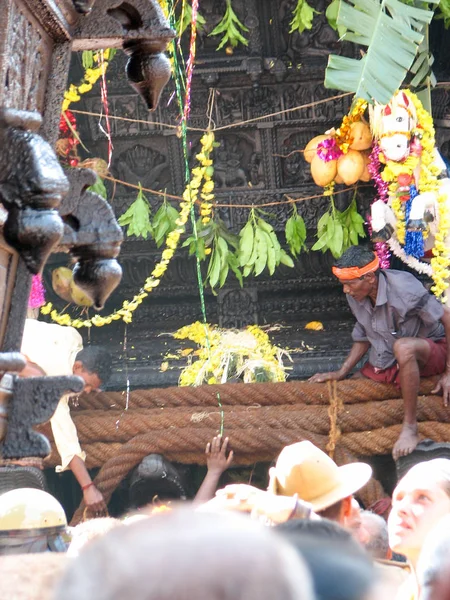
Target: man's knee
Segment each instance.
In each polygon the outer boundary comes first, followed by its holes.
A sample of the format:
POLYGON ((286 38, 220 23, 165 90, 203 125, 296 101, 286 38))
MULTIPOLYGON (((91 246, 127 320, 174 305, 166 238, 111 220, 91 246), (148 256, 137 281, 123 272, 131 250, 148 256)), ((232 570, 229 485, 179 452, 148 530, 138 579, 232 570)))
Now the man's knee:
POLYGON ((396 340, 393 347, 395 357, 400 367, 404 364, 411 360, 415 360, 422 363, 427 358, 425 355, 428 350, 428 346, 425 340, 416 338, 401 338, 396 340))

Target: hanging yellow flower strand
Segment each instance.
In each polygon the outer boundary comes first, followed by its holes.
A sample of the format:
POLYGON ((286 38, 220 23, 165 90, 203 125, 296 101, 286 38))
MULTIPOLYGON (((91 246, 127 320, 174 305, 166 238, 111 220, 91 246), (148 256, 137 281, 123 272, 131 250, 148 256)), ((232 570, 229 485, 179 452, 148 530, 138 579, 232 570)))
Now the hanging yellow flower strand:
POLYGON ((92 56, 97 63, 100 63, 98 67, 86 69, 81 83, 77 85, 73 84, 70 85, 68 90, 65 92, 62 107, 62 112, 66 112, 71 104, 80 100, 82 94, 89 92, 100 77, 102 77, 108 68, 111 49, 105 49, 103 52, 103 61, 100 62, 100 55, 96 53, 92 56))
POLYGON ((180 204, 179 216, 176 222, 177 228, 168 234, 160 261, 155 266, 151 274, 145 281, 143 286, 131 301, 124 301, 121 309, 107 316, 96 315, 89 319, 72 319, 68 313, 60 314, 50 302, 41 308, 41 313, 49 316, 55 322, 61 325, 70 326, 77 328, 108 325, 113 321, 122 320, 126 323, 131 323, 134 312, 142 302, 160 283, 162 277, 166 271, 178 245, 181 235, 185 230, 185 226, 189 218, 192 205, 197 201, 200 188, 202 198, 201 211, 203 220, 209 219, 213 196, 212 191, 214 186, 209 169, 212 163, 210 155, 214 147, 214 133, 208 130, 201 138, 201 152, 195 156, 201 165, 192 170, 192 177, 183 194, 183 200, 180 204))

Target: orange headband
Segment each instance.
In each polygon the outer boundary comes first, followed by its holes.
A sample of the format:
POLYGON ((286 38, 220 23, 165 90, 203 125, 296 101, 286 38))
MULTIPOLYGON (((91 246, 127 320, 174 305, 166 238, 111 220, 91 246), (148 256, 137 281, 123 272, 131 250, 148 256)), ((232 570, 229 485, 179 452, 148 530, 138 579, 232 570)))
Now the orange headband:
POLYGON ((378 256, 375 256, 374 260, 363 267, 352 267, 344 268, 332 267, 332 271, 335 276, 339 279, 344 280, 351 280, 358 279, 368 273, 376 271, 379 267, 380 263, 378 256))

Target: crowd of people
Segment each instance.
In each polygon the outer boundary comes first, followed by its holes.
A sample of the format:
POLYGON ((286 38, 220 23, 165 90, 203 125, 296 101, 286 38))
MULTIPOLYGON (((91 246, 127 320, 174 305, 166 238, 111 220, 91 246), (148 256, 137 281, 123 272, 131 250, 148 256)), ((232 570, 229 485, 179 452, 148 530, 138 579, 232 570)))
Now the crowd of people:
POLYGON ((450 592, 450 460, 441 458, 415 464, 399 482, 394 491, 388 520, 363 508, 354 498, 371 477, 371 467, 361 462, 338 467, 331 458, 307 440, 284 447, 268 474, 268 487, 266 491, 246 484, 234 484, 215 491, 214 484, 233 459, 227 442, 218 437, 206 446, 209 472, 194 501, 148 506, 120 518, 102 517, 85 521, 73 528, 67 528, 63 509, 51 495, 41 490, 13 490, 0 496, 0 573, 3 591, 1 597, 22 600, 118 600, 124 598, 139 600, 357 600, 448 600, 450 592))
MULTIPOLYGON (((63 397, 50 423, 61 460, 58 470, 71 469, 82 489, 88 520, 69 529, 63 509, 51 495, 41 490, 19 489, 0 495, 0 597, 15 600, 123 600, 334 600, 450 600, 450 459, 440 458, 416 464, 399 481, 393 493, 387 519, 358 504, 358 493, 371 478, 371 466, 360 462, 339 466, 313 443, 304 440, 284 447, 267 475, 267 490, 237 483, 217 490, 222 474, 233 462, 232 440, 217 435, 206 447, 207 474, 193 501, 146 506, 119 519, 108 517, 105 500, 91 479, 70 413, 68 397, 63 397)), ((313 376, 311 382, 343 379, 351 375, 398 385, 405 403, 402 431, 393 449, 394 459, 412 452, 419 440, 416 409, 421 376, 439 375, 434 392, 442 392, 446 406, 450 399, 450 362, 447 358, 447 343, 450 338, 450 310, 436 301, 413 275, 393 270, 382 271, 376 256, 366 248, 352 247, 338 260, 333 270, 343 287, 356 320, 352 348, 340 370, 313 376), (353 372, 366 351, 370 359, 358 372, 353 372)), ((21 377, 74 374, 82 378, 87 392, 98 390, 108 380, 112 361, 104 350, 90 346, 83 350, 81 337, 75 330, 27 319, 22 347, 27 363, 21 377)))

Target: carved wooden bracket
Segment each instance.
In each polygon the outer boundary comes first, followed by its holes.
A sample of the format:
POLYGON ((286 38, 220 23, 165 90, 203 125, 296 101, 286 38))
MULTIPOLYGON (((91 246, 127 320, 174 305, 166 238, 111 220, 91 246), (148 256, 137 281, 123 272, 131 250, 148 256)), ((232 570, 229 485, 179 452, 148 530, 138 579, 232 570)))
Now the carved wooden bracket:
POLYGON ((35 274, 41 271, 49 255, 61 238, 63 231, 63 223, 56 209, 70 187, 52 147, 36 132, 42 123, 39 113, 0 108, 0 201, 9 210, 3 229, 5 240, 18 251, 30 272, 35 274))
POLYGON ((44 457, 48 455, 51 449, 47 438, 33 430, 33 426, 48 421, 52 416, 62 395, 68 391, 77 393, 82 391, 85 382, 79 377, 74 376, 62 377, 36 377, 25 379, 21 379, 16 376, 10 376, 12 380, 12 397, 9 403, 9 411, 6 436, 1 453, 3 458, 44 457))
POLYGON ((75 8, 86 16, 80 19, 73 36, 73 50, 122 47, 130 57, 126 67, 127 76, 131 86, 141 95, 150 111, 156 110, 161 92, 170 78, 171 70, 169 61, 164 52, 169 42, 176 34, 167 21, 157 0, 73 0, 75 8))

